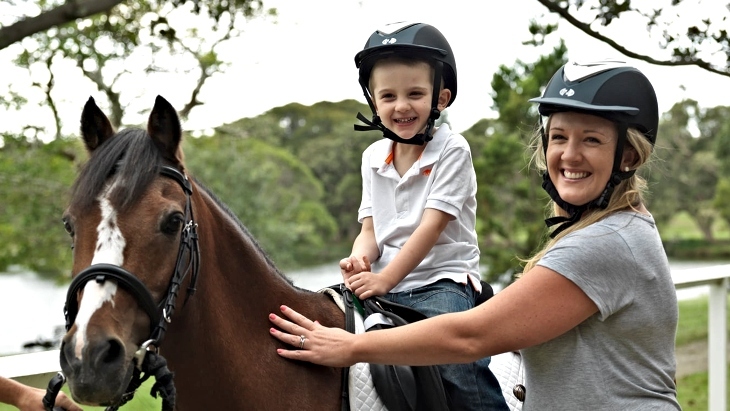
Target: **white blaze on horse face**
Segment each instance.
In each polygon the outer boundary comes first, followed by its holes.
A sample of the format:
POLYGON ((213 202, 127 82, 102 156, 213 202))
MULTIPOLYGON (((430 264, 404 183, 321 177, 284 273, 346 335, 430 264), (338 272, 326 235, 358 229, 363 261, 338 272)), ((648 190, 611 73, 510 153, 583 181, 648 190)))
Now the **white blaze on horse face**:
MULTIPOLYGON (((99 198, 101 213, 101 220, 97 228, 97 240, 96 249, 91 264, 106 263, 121 266, 123 262, 123 251, 126 243, 116 220, 117 213, 107 197, 115 185, 111 185, 99 198)), ((86 333, 88 324, 93 315, 104 303, 108 301, 114 304, 113 298, 117 290, 116 281, 105 281, 101 283, 92 280, 85 284, 83 297, 75 321, 77 328, 75 347, 75 354, 78 359, 82 359, 82 350, 88 340, 86 333)))

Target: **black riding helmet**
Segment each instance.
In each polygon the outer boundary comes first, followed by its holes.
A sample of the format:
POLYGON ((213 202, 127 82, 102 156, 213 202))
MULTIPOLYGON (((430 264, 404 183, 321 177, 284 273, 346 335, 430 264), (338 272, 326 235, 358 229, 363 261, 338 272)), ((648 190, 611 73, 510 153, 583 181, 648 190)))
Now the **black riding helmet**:
POLYGON ((440 115, 437 105, 442 77, 446 88, 451 91, 451 98, 447 105, 451 105, 455 99, 457 91, 457 80, 455 59, 449 43, 440 31, 431 25, 420 23, 401 24, 394 24, 383 30, 377 30, 371 34, 362 51, 358 52, 355 57, 355 63, 359 71, 359 82, 373 114, 372 121, 367 120, 360 112, 357 117, 368 126, 355 125, 355 129, 359 131, 370 130, 381 130, 384 136, 397 142, 421 145, 433 138, 430 134, 435 121, 440 115), (391 55, 410 57, 426 60, 434 69, 434 75, 431 113, 425 133, 417 135, 410 139, 402 139, 383 125, 377 113, 371 97, 369 86, 370 74, 376 62, 391 55))
MULTIPOLYGON (((539 103, 538 110, 543 117, 560 111, 575 111, 603 117, 615 123, 618 129, 618 138, 612 173, 604 191, 597 199, 585 204, 576 205, 565 202, 559 195, 546 170, 543 175, 543 187, 555 202, 568 213, 570 217, 556 217, 546 220, 548 226, 566 222, 550 235, 554 236, 577 221, 583 212, 594 207, 605 208, 616 185, 633 175, 635 170, 625 171, 619 170, 627 137, 627 128, 632 127, 642 132, 651 144, 655 144, 659 118, 657 98, 653 87, 645 75, 637 69, 619 61, 608 60, 588 63, 569 62, 558 70, 547 85, 542 97, 530 99, 531 102, 539 103)), ((547 133, 542 128, 543 150, 547 150, 547 133)))

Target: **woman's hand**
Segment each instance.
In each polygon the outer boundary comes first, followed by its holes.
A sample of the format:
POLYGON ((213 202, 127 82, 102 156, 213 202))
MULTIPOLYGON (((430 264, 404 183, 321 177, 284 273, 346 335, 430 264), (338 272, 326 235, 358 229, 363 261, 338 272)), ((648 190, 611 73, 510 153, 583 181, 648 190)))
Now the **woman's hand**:
POLYGON ((269 319, 279 329, 272 327, 270 331, 271 335, 283 342, 294 347, 294 349, 276 349, 279 355, 286 358, 311 362, 317 364, 336 367, 343 367, 352 365, 356 362, 352 357, 351 346, 357 336, 339 328, 329 328, 307 318, 283 304, 280 310, 288 320, 273 313, 269 315, 269 319))
MULTIPOLYGON (((26 394, 20 400, 17 406, 22 411, 46 411, 42 401, 46 391, 44 390, 31 387, 27 387, 26 394)), ((64 392, 59 392, 55 401, 55 408, 60 407, 66 411, 84 411, 81 407, 68 398, 64 392)))

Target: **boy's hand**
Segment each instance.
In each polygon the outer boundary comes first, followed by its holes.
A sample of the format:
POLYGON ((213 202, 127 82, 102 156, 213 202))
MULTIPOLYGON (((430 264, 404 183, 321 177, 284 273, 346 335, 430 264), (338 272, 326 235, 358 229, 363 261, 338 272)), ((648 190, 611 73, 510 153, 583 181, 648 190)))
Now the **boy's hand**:
POLYGON ((371 264, 367 256, 363 256, 361 260, 354 256, 351 256, 340 260, 340 266, 341 272, 345 286, 351 289, 350 283, 350 279, 353 275, 358 274, 364 271, 371 271, 371 264))
POLYGON ((363 300, 373 296, 381 296, 387 294, 393 287, 388 278, 384 275, 367 271, 363 271, 350 277, 348 286, 359 299, 363 300))

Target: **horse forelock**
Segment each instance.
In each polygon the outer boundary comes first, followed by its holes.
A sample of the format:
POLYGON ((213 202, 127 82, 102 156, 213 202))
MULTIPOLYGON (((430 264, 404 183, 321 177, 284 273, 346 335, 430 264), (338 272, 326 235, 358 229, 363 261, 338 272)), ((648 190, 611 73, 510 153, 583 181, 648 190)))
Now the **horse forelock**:
POLYGON ((112 205, 119 210, 123 210, 129 207, 147 188, 158 175, 158 171, 163 159, 157 147, 146 131, 136 128, 131 128, 120 132, 93 151, 87 162, 83 167, 71 191, 71 207, 76 209, 85 210, 92 206, 106 188, 109 179, 113 174, 118 182, 108 198, 112 205))

